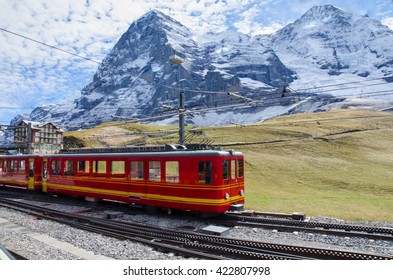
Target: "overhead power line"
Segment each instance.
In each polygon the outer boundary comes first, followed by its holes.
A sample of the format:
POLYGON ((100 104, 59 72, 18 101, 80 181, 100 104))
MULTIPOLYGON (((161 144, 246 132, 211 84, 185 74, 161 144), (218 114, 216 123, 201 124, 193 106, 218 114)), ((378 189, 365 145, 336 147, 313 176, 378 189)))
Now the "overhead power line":
MULTIPOLYGON (((186 114, 201 114, 216 110, 221 110, 229 108, 237 109, 244 108, 245 105, 252 105, 256 107, 261 107, 264 100, 255 100, 233 93, 229 93, 226 91, 217 91, 195 90, 187 89, 186 91, 191 93, 206 94, 224 94, 244 100, 247 104, 234 104, 223 106, 217 106, 220 102, 216 102, 214 107, 195 110, 187 110, 186 114)), ((392 78, 393 76, 387 76, 385 77, 368 79, 361 81, 357 81, 318 86, 294 90, 290 89, 295 93, 299 93, 299 91, 315 91, 319 89, 324 89, 316 93, 320 93, 338 91, 353 89, 371 86, 381 85, 386 83, 363 84, 367 82, 392 78), (326 89, 325 88, 341 86, 353 84, 356 86, 333 89, 326 89)), ((100 65, 100 62, 60 48, 45 43, 27 36, 16 33, 0 27, 0 30, 36 43, 68 54, 100 65)), ((385 90, 382 91, 378 91, 354 94, 345 94, 337 97, 369 97, 387 95, 393 94, 391 91, 385 90)), ((164 115, 136 120, 127 120, 133 122, 145 121, 165 117, 177 116, 179 112, 176 113, 164 115)), ((179 89, 175 87, 157 83, 158 86, 162 86, 171 89, 179 89)), ((279 96, 274 98, 270 98, 269 101, 280 100, 279 96)), ((121 118, 118 115, 117 118, 121 118)), ((124 119, 128 118, 123 117, 124 119)))
POLYGON ((19 34, 0 27, 0 30, 16 36, 26 39, 31 41, 54 49, 68 54, 74 56, 78 57, 85 60, 90 61, 97 64, 99 64, 101 63, 97 61, 80 55, 76 53, 71 52, 45 43, 32 38, 28 37, 24 35, 19 34))
MULTIPOLYGON (((361 80, 349 82, 326 85, 316 86, 315 87, 303 88, 297 89, 297 91, 305 91, 319 89, 323 88, 339 86, 353 84, 359 84, 359 87, 364 86, 369 86, 362 83, 364 83, 377 80, 381 80, 393 78, 393 76, 386 76, 384 77, 376 78, 361 80)), ((345 89, 344 87, 343 89, 345 89)))
MULTIPOLYGON (((72 52, 53 46, 32 38, 0 27, 0 30, 8 33, 31 41, 68 54, 100 65, 100 62, 90 58, 80 55, 76 53, 72 52)), ((364 87, 372 85, 365 85, 363 83, 371 81, 380 80, 391 78, 393 78, 393 76, 385 76, 387 77, 375 78, 369 79, 361 81, 357 81, 341 83, 326 85, 324 85, 313 87, 298 89, 295 91, 306 91, 319 89, 338 86, 353 84, 359 84, 358 88, 359 87, 364 87)), ((187 92, 201 93, 216 94, 227 94, 227 91, 214 91, 198 90, 194 90, 188 89, 187 92)), ((347 89, 349 88, 344 88, 340 89, 335 89, 325 90, 321 92, 338 91, 347 89)), ((171 89, 177 89, 174 87, 158 83, 158 85, 171 89)), ((353 89, 358 87, 349 87, 353 89)), ((374 86, 378 84, 373 84, 374 86)))
POLYGON ((371 86, 386 85, 386 83, 375 83, 373 84, 361 85, 348 87, 335 89, 326 89, 318 91, 316 92, 318 93, 322 93, 336 91, 341 91, 350 89, 354 89, 367 87, 371 86))
MULTIPOLYGON (((279 96, 275 97, 263 97, 259 99, 253 99, 252 102, 238 103, 234 103, 224 99, 219 99, 214 102, 205 103, 201 106, 198 105, 188 106, 188 113, 198 113, 203 112, 207 110, 217 110, 230 107, 245 106, 251 105, 255 107, 264 107, 267 102, 270 104, 276 102, 283 100, 283 98, 294 98, 300 100, 301 97, 305 98, 310 96, 298 96, 299 93, 295 93, 284 97, 279 96), (194 109, 199 107, 203 107, 199 109, 194 109), (192 111, 190 112, 190 108, 192 111)), ((380 91, 374 91, 362 92, 350 94, 344 94, 337 96, 328 94, 325 98, 333 97, 342 98, 370 98, 380 96, 393 96, 393 90, 382 90, 380 91)), ((112 106, 100 106, 100 111, 113 112, 114 110, 112 106)), ((178 108, 164 104, 162 104, 163 109, 167 109, 178 110, 178 108)), ((313 97, 318 97, 318 93, 314 93, 313 97)), ((132 118, 135 122, 140 120, 136 118, 132 118)), ((131 118, 125 117, 125 119, 130 120, 131 118)), ((173 115, 179 114, 176 111, 173 115)), ((86 108, 91 110, 93 107, 89 108, 86 108)), ((163 114, 158 117, 164 116, 163 114)), ((116 117, 119 118, 119 116, 116 117)))

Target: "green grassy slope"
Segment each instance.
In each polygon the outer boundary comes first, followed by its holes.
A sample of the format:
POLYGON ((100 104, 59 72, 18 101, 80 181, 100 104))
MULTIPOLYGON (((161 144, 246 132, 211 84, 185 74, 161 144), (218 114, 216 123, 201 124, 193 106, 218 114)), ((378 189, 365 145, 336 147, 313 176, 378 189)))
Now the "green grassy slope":
MULTIPOLYGON (((318 113, 291 115, 277 118, 258 124, 245 126, 211 127, 197 128, 203 131, 203 137, 214 140, 214 144, 221 144, 244 152, 246 160, 246 208, 265 211, 286 212, 302 211, 311 216, 328 216, 352 220, 376 220, 393 221, 393 114, 363 110, 341 110, 318 113)), ((113 141, 118 144, 132 142, 132 137, 143 137, 136 135, 127 135, 126 131, 150 131, 154 137, 143 136, 148 143, 177 142, 177 133, 167 133, 161 138, 157 131, 176 131, 176 127, 162 127, 116 124, 112 123, 100 126, 92 130, 81 132, 67 132, 66 134, 87 140, 88 146, 115 145, 109 141, 113 141), (96 132, 104 129, 104 133, 108 133, 110 127, 115 127, 119 136, 95 139, 96 132)))

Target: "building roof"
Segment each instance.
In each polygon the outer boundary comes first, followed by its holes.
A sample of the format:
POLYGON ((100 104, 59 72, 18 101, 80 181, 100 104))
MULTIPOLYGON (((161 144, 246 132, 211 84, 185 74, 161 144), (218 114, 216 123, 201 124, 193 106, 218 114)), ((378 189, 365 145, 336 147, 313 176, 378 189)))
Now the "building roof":
POLYGON ((62 132, 64 132, 60 127, 56 125, 51 122, 46 123, 42 123, 33 121, 26 120, 22 120, 16 125, 18 126, 22 124, 23 122, 26 125, 31 124, 32 128, 35 129, 40 129, 46 125, 50 124, 51 125, 55 127, 58 130, 62 132))

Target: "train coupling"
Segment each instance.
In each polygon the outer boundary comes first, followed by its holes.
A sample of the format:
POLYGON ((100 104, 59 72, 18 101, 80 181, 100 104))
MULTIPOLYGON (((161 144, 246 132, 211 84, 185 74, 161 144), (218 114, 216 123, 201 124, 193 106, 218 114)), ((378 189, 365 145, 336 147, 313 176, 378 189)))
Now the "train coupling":
POLYGON ((232 204, 229 209, 228 211, 231 212, 240 212, 244 211, 244 204, 240 203, 235 203, 237 204, 232 204))

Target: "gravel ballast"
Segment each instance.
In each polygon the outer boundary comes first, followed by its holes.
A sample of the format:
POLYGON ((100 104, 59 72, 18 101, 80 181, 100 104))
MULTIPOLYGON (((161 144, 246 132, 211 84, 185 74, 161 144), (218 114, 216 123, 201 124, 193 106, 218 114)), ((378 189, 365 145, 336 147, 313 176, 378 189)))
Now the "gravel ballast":
MULTIPOLYGON (((159 252, 147 246, 135 242, 119 240, 101 235, 84 231, 50 221, 36 219, 31 216, 12 210, 0 207, 0 243, 10 250, 32 260, 65 260, 94 259, 98 258, 124 260, 182 260, 186 258, 180 256, 159 252), (45 236, 58 241, 60 246, 53 246, 45 242, 45 236), (62 250, 64 245, 73 246, 85 252, 86 254, 78 253, 78 250, 62 250), (15 225, 23 226, 23 229, 15 230, 15 225), (41 238, 36 238, 37 233, 41 238)), ((235 227, 230 229, 226 237, 237 238, 282 244, 290 244, 300 246, 314 246, 322 248, 339 249, 393 256, 393 241, 374 240, 365 238, 344 237, 298 232, 287 233, 274 230, 267 230, 259 228, 235 227)), ((145 214, 130 215, 126 214, 121 218, 164 227, 177 228, 188 230, 197 230, 210 225, 209 220, 198 220, 181 217, 163 216, 158 217, 145 214)), ((75 206, 70 206, 54 204, 50 207, 58 210, 70 212, 79 211, 75 206)), ((393 223, 365 222, 359 222, 358 225, 368 225, 393 228, 393 223)), ((324 217, 311 218, 312 221, 339 223, 344 221, 324 217)), ((103 215, 98 213, 92 213, 89 215, 103 215)))

